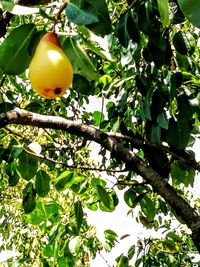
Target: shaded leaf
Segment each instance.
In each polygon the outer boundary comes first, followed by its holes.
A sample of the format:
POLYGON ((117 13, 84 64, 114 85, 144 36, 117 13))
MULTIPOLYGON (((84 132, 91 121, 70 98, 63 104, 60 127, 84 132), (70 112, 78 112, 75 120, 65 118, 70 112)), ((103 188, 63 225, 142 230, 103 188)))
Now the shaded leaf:
POLYGON ((200 28, 200 20, 199 16, 200 12, 200 2, 195 0, 178 0, 179 5, 181 9, 181 10, 187 19, 195 26, 200 28))
POLYGON ((127 22, 129 14, 127 13, 126 13, 121 16, 117 26, 117 35, 120 42, 122 46, 125 46, 123 47, 127 48, 130 40, 130 38, 127 28, 127 22))
POLYGON ((95 89, 86 78, 80 75, 76 74, 75 73, 73 80, 73 89, 82 95, 86 96, 93 95, 94 95, 95 92, 94 91, 95 89))
POLYGON ((169 128, 167 134, 167 140, 169 145, 179 150, 184 150, 187 145, 189 141, 190 131, 189 124, 187 118, 183 117, 178 117, 177 121, 173 118, 172 117, 169 121, 169 128))
POLYGON ((30 181, 23 190, 23 200, 22 204, 23 204, 24 211, 26 214, 31 212, 35 209, 36 205, 36 199, 35 201, 36 194, 35 189, 34 191, 33 185, 30 181))
POLYGON ((86 2, 90 4, 94 11, 92 11, 98 15, 98 22, 87 25, 88 28, 92 31, 102 36, 109 34, 112 32, 112 25, 109 14, 108 7, 108 6, 105 0, 100 0, 96 1, 92 0, 87 0, 86 2), (105 26, 106 24, 106 28, 105 26))
POLYGON ((0 103, 0 112, 3 113, 4 113, 15 108, 15 105, 11 103, 7 102, 2 102, 4 103, 0 103))
POLYGON ((75 0, 71 0, 68 4, 66 10, 66 14, 69 20, 73 22, 78 25, 85 25, 92 31, 96 33, 101 35, 105 35, 110 33, 112 29, 111 25, 111 21, 109 15, 108 8, 106 3, 105 0, 99 0, 94 2, 93 0, 85 0, 79 1, 75 0))
POLYGON ((41 170, 37 172, 35 179, 35 189, 37 193, 40 197, 45 197, 48 193, 50 189, 50 178, 49 176, 45 171, 41 170))
POLYGON ((90 10, 88 7, 88 10, 84 8, 82 8, 82 1, 81 3, 76 1, 71 0, 68 4, 66 10, 66 14, 69 20, 78 25, 85 25, 90 24, 96 22, 98 22, 98 17, 94 12, 94 10, 90 10))
POLYGON ((22 178, 28 181, 34 177, 37 171, 38 167, 38 161, 37 157, 34 156, 30 154, 23 152, 18 156, 17 168, 22 178))
POLYGON ((178 161, 176 161, 172 163, 171 168, 171 175, 174 186, 175 185, 182 183, 186 186, 190 185, 193 186, 195 174, 195 170, 191 167, 187 165, 185 166, 180 162, 178 161))
POLYGON ((140 43, 140 32, 138 26, 138 14, 135 12, 130 12, 128 17, 127 20, 127 31, 129 35, 133 42, 140 43))

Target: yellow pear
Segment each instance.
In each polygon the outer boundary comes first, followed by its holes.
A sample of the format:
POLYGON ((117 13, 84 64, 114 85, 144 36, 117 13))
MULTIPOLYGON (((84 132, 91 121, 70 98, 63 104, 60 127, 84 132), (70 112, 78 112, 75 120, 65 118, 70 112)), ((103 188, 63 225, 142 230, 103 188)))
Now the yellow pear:
POLYGON ((64 52, 62 48, 58 37, 55 32, 48 32, 43 35, 38 44, 33 57, 30 63, 29 68, 29 74, 28 74, 31 84, 32 88, 41 96, 51 99, 58 97, 64 94, 70 85, 73 79, 73 71, 72 66, 69 60, 64 52))

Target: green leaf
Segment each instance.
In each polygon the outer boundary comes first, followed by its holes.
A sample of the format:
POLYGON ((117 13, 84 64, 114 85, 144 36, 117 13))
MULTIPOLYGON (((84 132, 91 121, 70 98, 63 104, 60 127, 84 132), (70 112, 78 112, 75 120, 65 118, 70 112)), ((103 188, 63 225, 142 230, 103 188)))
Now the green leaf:
POLYGON ((94 91, 95 87, 91 85, 89 81, 84 77, 80 75, 76 74, 75 73, 73 80, 73 90, 74 90, 80 94, 85 96, 94 95, 95 92, 94 91))
POLYGON ((12 163, 6 165, 5 170, 5 171, 9 178, 8 180, 9 184, 9 186, 16 186, 19 181, 20 176, 17 170, 16 165, 16 161, 15 161, 11 162, 12 163))
POLYGON ((38 167, 38 161, 37 157, 34 156, 23 151, 18 157, 17 167, 18 171, 23 179, 27 180, 28 181, 32 179, 36 174, 38 167))
POLYGON ((169 16, 169 4, 168 0, 157 0, 159 13, 160 13, 160 17, 163 25, 163 27, 167 27, 170 23, 169 16))
POLYGON ((106 241, 105 247, 106 251, 111 251, 113 247, 114 247, 116 242, 118 242, 117 239, 118 235, 112 230, 108 229, 104 231, 104 233, 106 241))
POLYGON ((181 31, 178 31, 178 33, 177 31, 173 37, 173 44, 177 52, 183 55, 187 55, 187 49, 183 36, 181 31))
POLYGON ((52 257, 53 254, 54 256, 54 242, 50 243, 52 244, 48 244, 44 247, 43 252, 43 253, 45 257, 50 257, 48 258, 52 257))
POLYGON ((128 258, 130 261, 133 257, 135 253, 135 245, 133 245, 129 248, 128 253, 128 258))
POLYGON ((26 258, 22 258, 17 260, 16 260, 9 265, 9 267, 14 267, 23 266, 25 265, 21 265, 27 262, 29 260, 26 258))
POLYGON ((168 128, 168 120, 165 112, 161 112, 163 113, 158 114, 157 119, 156 118, 158 125, 159 123, 159 127, 167 130, 168 128))
POLYGON ((135 192, 133 189, 128 189, 124 194, 124 199, 127 205, 132 208, 135 207, 135 201, 137 197, 136 193, 135 192))
POLYGON ((4 113, 15 108, 16 106, 14 104, 7 102, 2 102, 4 103, 0 103, 0 112, 3 113, 4 113))
POLYGON ((91 24, 95 22, 98 22, 98 15, 93 12, 95 10, 89 10, 92 8, 89 6, 88 10, 83 8, 82 7, 82 2, 83 2, 82 0, 80 5, 80 1, 75 0, 71 0, 68 4, 66 10, 66 14, 69 20, 78 25, 84 25, 91 24))
POLYGON ((130 14, 126 13, 122 15, 119 20, 117 27, 117 35, 120 42, 122 46, 125 46, 123 47, 127 48, 130 40, 130 38, 127 28, 127 22, 129 15, 130 14))
POLYGON ((43 109, 43 107, 40 103, 36 102, 32 102, 30 103, 25 107, 26 109, 27 110, 38 113, 42 113, 41 112, 43 109))
POLYGON ((36 194, 35 189, 34 191, 33 185, 30 181, 23 190, 23 199, 22 206, 23 204, 24 211, 26 214, 31 212, 35 209, 36 205, 36 199, 35 201, 36 194))
POLYGON ((173 232, 168 232, 166 236, 166 237, 171 239, 175 241, 175 242, 182 243, 183 241, 181 237, 173 232))
POLYGON ((127 257, 123 255, 120 256, 116 259, 117 263, 116 267, 129 267, 129 261, 127 257))
POLYGON ((178 0, 178 3, 181 9, 181 10, 187 19, 195 26, 200 28, 200 16, 199 18, 200 10, 200 2, 196 0, 178 0))
POLYGON ((140 32, 138 26, 138 16, 137 12, 129 12, 129 15, 127 19, 127 31, 129 35, 133 42, 135 42, 139 44, 140 42, 140 32))
POLYGON ((180 31, 176 32, 173 38, 173 42, 174 46, 176 49, 176 51, 182 55, 190 55, 190 56, 194 53, 196 45, 196 41, 193 35, 189 32, 183 32, 180 31))
POLYGON ((74 73, 77 74, 81 75, 87 79, 91 80, 95 80, 99 78, 100 76, 98 72, 92 62, 88 56, 83 50, 79 43, 73 39, 71 38, 67 38, 64 43, 63 46, 64 50, 73 66, 74 73))
POLYGON ((100 0, 96 1, 92 0, 88 0, 86 1, 87 5, 90 4, 90 5, 93 9, 93 13, 96 13, 98 16, 98 22, 87 25, 88 28, 95 33, 100 35, 103 36, 111 33, 112 31, 112 24, 110 18, 108 9, 108 5, 105 0, 100 0), (106 28, 105 26, 106 24, 106 28))
POLYGON ((106 185, 106 181, 102 179, 98 178, 92 178, 91 183, 94 187, 98 185, 102 186, 103 187, 107 186, 106 185))
POLYGON ((49 176, 45 171, 41 170, 37 172, 35 179, 35 189, 37 193, 40 197, 45 197, 48 193, 50 189, 50 178, 49 176))
POLYGON ((78 235, 79 232, 83 221, 83 210, 82 206, 81 201, 76 201, 73 205, 70 212, 70 225, 73 227, 75 235, 78 235))
POLYGON ((155 144, 159 146, 161 143, 161 129, 159 125, 152 124, 149 130, 149 136, 148 140, 153 144, 155 144))
POLYGON ((104 231, 104 234, 106 238, 107 239, 115 241, 118 236, 119 235, 115 234, 117 233, 112 230, 108 229, 104 231))
POLYGON ((104 119, 104 117, 103 113, 102 113, 98 111, 94 111, 93 116, 93 125, 95 126, 99 126, 104 119))
POLYGON ((142 117, 145 119, 151 120, 152 119, 151 114, 151 105, 152 95, 154 90, 155 89, 151 87, 148 91, 145 97, 145 99, 140 111, 142 117))
POLYGON ((83 1, 75 0, 71 0, 68 4, 66 10, 66 14, 69 20, 73 22, 78 25, 85 25, 92 31, 98 34, 103 35, 109 34, 112 31, 111 22, 109 15, 108 8, 106 3, 105 0, 99 0, 94 2, 93 0, 81 0, 83 1))
POLYGON ((4 73, 12 75, 16 75, 20 74, 25 71, 25 70, 28 66, 31 59, 31 53, 30 48, 31 40, 34 34, 37 32, 34 24, 25 24, 21 26, 20 26, 12 31, 0 46, 0 68, 4 73))
POLYGON ((154 220, 156 213, 156 209, 155 204, 152 200, 152 199, 147 196, 144 196, 141 202, 141 206, 142 210, 150 223, 151 222, 154 220))
POLYGON ((28 222, 34 225, 38 225, 44 221, 46 221, 47 220, 43 204, 41 202, 37 202, 36 205, 35 209, 30 213, 26 215, 28 216, 26 218, 28 222))
POLYGON ((114 210, 114 204, 113 200, 109 194, 102 186, 98 185, 97 186, 97 191, 99 195, 100 200, 103 205, 103 207, 104 205, 106 209, 104 210, 110 212, 114 210))
POLYGON ((61 191, 66 190, 66 189, 71 187, 74 181, 73 180, 74 176, 74 172, 68 171, 64 171, 58 178, 54 180, 54 183, 56 190, 61 191))
POLYGON ((195 170, 191 167, 187 165, 185 166, 180 162, 178 161, 176 161, 172 163, 171 168, 171 174, 172 180, 174 185, 178 185, 182 183, 186 186, 190 185, 193 186, 195 175, 195 170))
POLYGON ((173 118, 170 119, 169 124, 169 128, 167 134, 167 140, 169 145, 179 150, 184 150, 187 145, 189 141, 190 131, 190 130, 187 118, 183 117, 178 117, 177 121, 173 118))

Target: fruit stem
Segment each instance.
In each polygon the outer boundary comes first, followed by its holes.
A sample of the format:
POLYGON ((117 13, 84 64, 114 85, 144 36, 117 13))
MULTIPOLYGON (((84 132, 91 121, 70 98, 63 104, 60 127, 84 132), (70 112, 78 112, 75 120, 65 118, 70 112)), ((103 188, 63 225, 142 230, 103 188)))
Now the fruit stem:
MULTIPOLYGON (((58 11, 55 15, 55 16, 57 19, 57 21, 61 21, 61 15, 63 11, 64 11, 67 6, 67 5, 69 2, 69 0, 64 0, 62 5, 60 7, 58 11)), ((57 23, 56 21, 53 26, 53 27, 52 31, 55 32, 55 28, 57 23)))
POLYGON ((70 0, 64 0, 62 5, 60 7, 56 15, 54 16, 56 16, 58 20, 60 20, 61 14, 67 6, 67 5, 69 1, 70 0))

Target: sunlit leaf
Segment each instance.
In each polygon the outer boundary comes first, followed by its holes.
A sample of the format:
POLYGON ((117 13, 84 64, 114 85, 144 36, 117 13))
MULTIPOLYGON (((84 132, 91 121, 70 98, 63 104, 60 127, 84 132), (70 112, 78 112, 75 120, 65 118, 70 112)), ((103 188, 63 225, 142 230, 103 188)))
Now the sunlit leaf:
POLYGON ((129 267, 129 261, 127 257, 123 255, 120 256, 116 259, 117 263, 116 267, 129 267))
POLYGON ((98 185, 95 187, 97 188, 97 192, 98 192, 101 203, 105 206, 107 210, 104 211, 113 211, 114 209, 114 204, 113 200, 107 191, 102 186, 98 185))
POLYGON ((82 223, 83 219, 83 210, 82 205, 80 201, 76 201, 73 205, 71 209, 70 216, 70 224, 73 228, 76 235, 79 233, 82 223))
POLYGON ((34 24, 24 24, 14 29, 8 36, 0 46, 0 68, 4 73, 12 75, 20 74, 21 73, 27 68, 32 56, 30 46, 31 40, 36 32, 36 28, 34 24))
POLYGON ((54 183, 56 190, 61 191, 65 190, 66 189, 71 187, 73 183, 74 173, 69 171, 64 171, 59 177, 54 180, 54 183))
POLYGON ((169 4, 168 0, 157 0, 158 6, 159 11, 161 19, 162 22, 164 27, 167 27, 168 26, 170 22, 169 17, 169 4))
POLYGON ((100 76, 97 70, 88 56, 82 48, 78 42, 71 38, 67 38, 64 43, 63 46, 64 49, 72 64, 73 68, 75 74, 79 74, 86 78, 90 80, 95 80, 99 78, 100 76))

